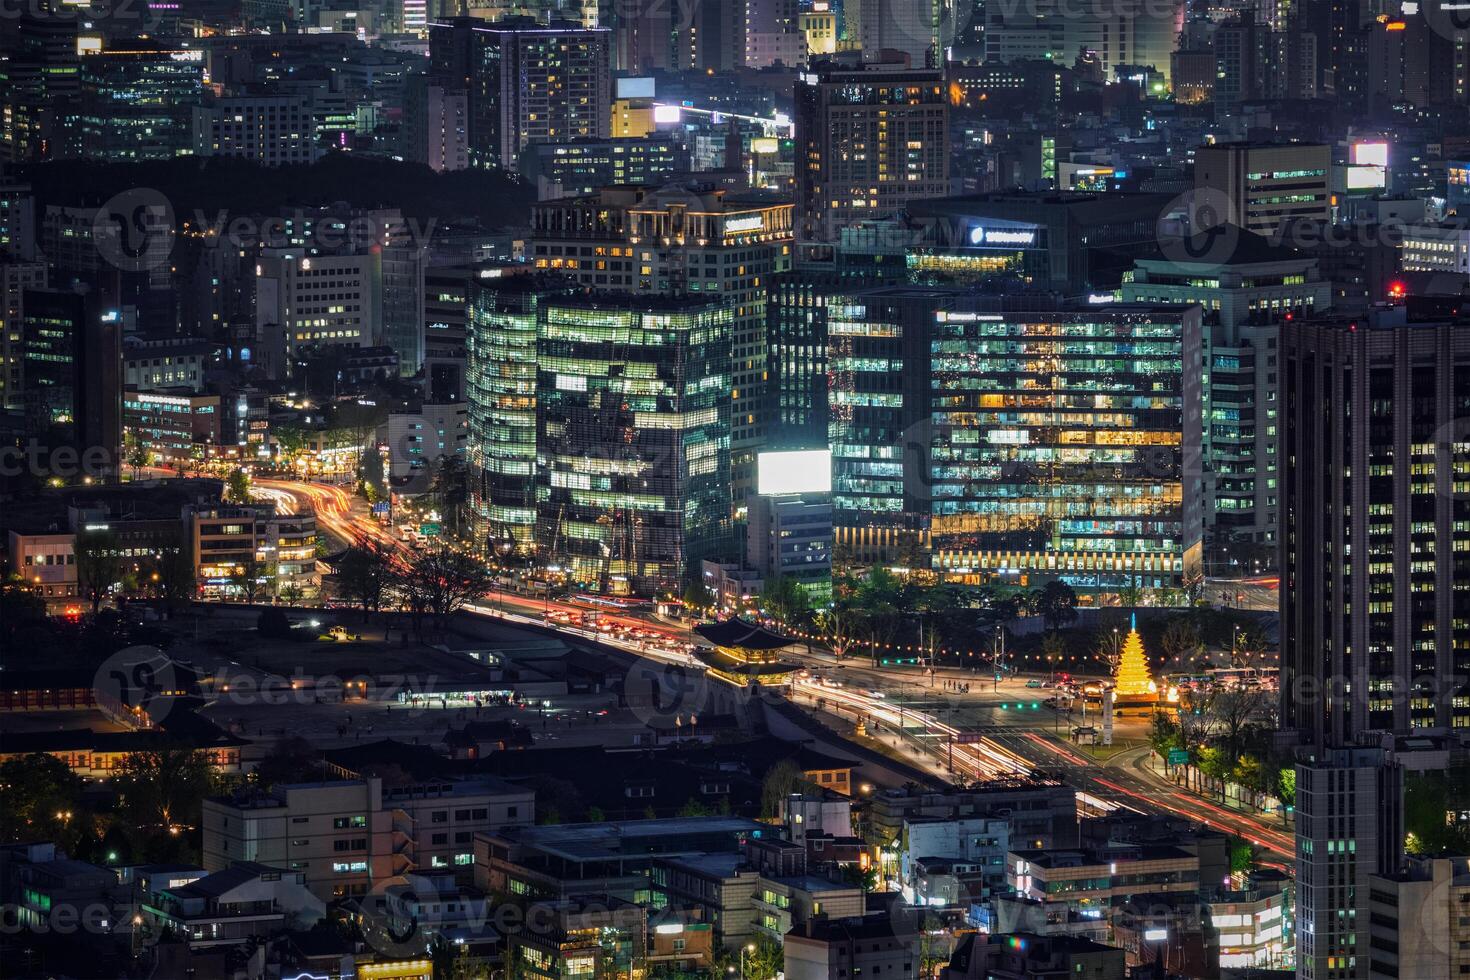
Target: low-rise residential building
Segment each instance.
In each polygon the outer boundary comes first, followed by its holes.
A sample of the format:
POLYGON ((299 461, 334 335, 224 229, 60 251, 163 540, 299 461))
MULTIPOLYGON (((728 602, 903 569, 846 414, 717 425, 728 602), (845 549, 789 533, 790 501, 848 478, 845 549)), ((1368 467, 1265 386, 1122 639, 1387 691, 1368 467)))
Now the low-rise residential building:
POLYGON ((866 816, 865 836, 872 843, 886 845, 899 840, 905 822, 929 818, 944 820, 989 816, 1002 817, 1009 823, 1011 846, 1040 849, 1075 846, 1078 840, 1076 790, 1059 780, 1040 778, 1020 778, 994 781, 958 791, 887 790, 873 794, 866 816))
POLYGON ((190 517, 192 546, 200 592, 205 597, 237 596, 251 600, 261 600, 299 592, 298 598, 313 595, 320 585, 315 558, 317 532, 314 514, 276 514, 273 503, 241 505, 223 505, 194 510, 190 517))
POLYGON ((0 898, 7 910, 7 923, 22 930, 47 931, 60 921, 91 924, 100 920, 102 928, 114 928, 112 892, 117 886, 117 874, 111 870, 69 858, 50 841, 0 846, 0 898))
POLYGON ((1151 893, 1165 894, 1198 892, 1199 886, 1199 856, 1172 845, 1125 846, 1069 850, 1012 850, 1006 857, 1007 880, 1017 902, 1038 912, 1047 932, 1079 934, 1095 938, 1105 934, 1114 911, 1133 895, 1151 893))
POLYGON ((307 931, 325 915, 325 903, 306 886, 306 874, 250 862, 242 862, 184 884, 165 887, 144 897, 142 909, 156 931, 180 937, 193 949, 245 944, 290 931, 307 931))
POLYGON ((1006 857, 1010 847, 1010 823, 1006 818, 986 816, 955 819, 922 818, 905 822, 902 840, 905 844, 899 855, 900 886, 908 903, 935 906, 963 905, 973 900, 981 900, 1006 886, 1006 857))
POLYGON ((1291 910, 1288 891, 1279 885, 1275 887, 1256 887, 1241 891, 1226 891, 1213 894, 1205 905, 1218 953, 1218 966, 1222 969, 1282 969, 1291 943, 1289 928, 1291 910))
POLYGON ((78 604, 78 578, 75 557, 75 535, 69 531, 54 533, 34 533, 12 530, 8 532, 7 554, 10 574, 21 578, 46 601, 49 612, 59 612, 78 604))
POLYGON ((185 389, 193 393, 200 393, 204 387, 206 372, 217 363, 219 354, 217 346, 204 341, 173 337, 151 340, 130 339, 124 348, 123 369, 123 383, 126 388, 142 390, 185 389))
POLYGON ((859 914, 839 918, 821 915, 810 918, 801 926, 788 931, 783 938, 785 977, 789 980, 849 980, 860 977, 879 977, 894 980, 912 980, 919 976, 920 954, 918 933, 896 930, 888 914, 866 915, 859 914))
POLYGON ((203 811, 203 856, 205 869, 216 870, 238 861, 252 861, 305 873, 310 890, 325 899, 364 895, 376 882, 417 869, 452 869, 467 883, 473 861, 473 836, 512 824, 534 821, 534 793, 489 777, 384 788, 380 778, 281 785, 268 792, 205 800, 203 811))
POLYGON ((1057 980, 1064 977, 1070 980, 1124 980, 1128 975, 1124 951, 1079 937, 1013 933, 1009 934, 972 934, 963 938, 947 966, 940 973, 942 980, 1057 980))

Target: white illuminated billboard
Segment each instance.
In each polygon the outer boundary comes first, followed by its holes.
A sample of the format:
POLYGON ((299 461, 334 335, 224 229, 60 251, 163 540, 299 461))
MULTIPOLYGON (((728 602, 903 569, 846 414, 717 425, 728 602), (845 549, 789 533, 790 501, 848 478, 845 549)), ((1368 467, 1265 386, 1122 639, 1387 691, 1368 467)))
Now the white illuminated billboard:
POLYGON ((802 451, 760 452, 757 458, 758 479, 757 491, 759 495, 767 496, 802 493, 831 492, 831 450, 800 450, 802 451))
POLYGON ((1371 166, 1385 168, 1389 165, 1389 145, 1385 142, 1363 142, 1353 144, 1351 162, 1356 165, 1371 166))
POLYGON ((679 123, 681 119, 681 108, 676 105, 656 105, 654 108, 654 123, 661 124, 679 123))
POLYGON ((655 97, 655 80, 650 77, 615 78, 616 93, 615 97, 619 99, 651 99, 655 97))
POLYGON ((1386 173, 1383 168, 1375 166, 1349 166, 1346 170, 1346 189, 1350 190, 1369 189, 1383 189, 1386 185, 1386 173))

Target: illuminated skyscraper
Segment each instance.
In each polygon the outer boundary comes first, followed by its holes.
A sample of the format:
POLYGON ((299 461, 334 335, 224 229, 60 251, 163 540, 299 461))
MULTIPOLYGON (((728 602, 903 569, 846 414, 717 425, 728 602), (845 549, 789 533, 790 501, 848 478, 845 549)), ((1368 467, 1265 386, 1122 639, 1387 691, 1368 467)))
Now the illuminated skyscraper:
POLYGON ((836 61, 820 61, 798 76, 795 88, 796 114, 795 121, 798 242, 836 243, 842 229, 856 221, 895 214, 910 200, 947 196, 949 192, 949 109, 942 72, 895 63, 845 65, 836 61))
POLYGON ((539 312, 537 338, 537 543, 545 563, 566 569, 573 580, 615 592, 630 589, 641 594, 679 587, 691 566, 730 549, 730 338, 733 310, 724 300, 688 297, 683 299, 599 294, 590 297, 547 300, 539 312))
POLYGON ((547 302, 569 295, 576 288, 567 280, 521 275, 471 280, 469 288, 466 395, 469 407, 468 463, 477 539, 503 555, 511 551, 526 555, 534 551, 536 523, 537 343, 538 319, 547 302))
POLYGON ((1039 313, 990 313, 956 303, 936 312, 932 335, 931 540, 934 568, 948 579, 976 583, 1028 584, 1058 578, 1080 589, 1108 593, 1127 587, 1177 588, 1199 579, 1202 558, 1199 471, 1201 424, 1201 310, 1126 304, 1039 313))

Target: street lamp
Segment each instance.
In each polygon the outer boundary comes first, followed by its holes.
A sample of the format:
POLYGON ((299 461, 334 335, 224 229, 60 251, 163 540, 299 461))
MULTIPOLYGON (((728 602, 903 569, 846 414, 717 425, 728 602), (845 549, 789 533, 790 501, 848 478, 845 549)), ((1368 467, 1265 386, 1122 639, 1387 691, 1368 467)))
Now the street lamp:
POLYGON ((740 969, 740 976, 741 980, 746 980, 746 958, 747 954, 755 952, 756 947, 754 943, 749 943, 741 948, 740 969))

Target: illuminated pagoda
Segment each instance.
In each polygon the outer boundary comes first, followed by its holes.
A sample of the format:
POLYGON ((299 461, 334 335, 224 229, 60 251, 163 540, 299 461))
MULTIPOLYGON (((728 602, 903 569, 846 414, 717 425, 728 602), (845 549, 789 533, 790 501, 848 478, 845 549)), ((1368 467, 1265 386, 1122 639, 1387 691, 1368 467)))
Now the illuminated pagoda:
POLYGON ((1129 632, 1126 637, 1114 678, 1114 702, 1118 707, 1151 705, 1156 704, 1159 699, 1158 685, 1152 677, 1140 635, 1136 629, 1136 616, 1131 619, 1129 632))
POLYGON ((795 643, 794 639, 738 618, 695 626, 693 632, 713 645, 713 649, 703 648, 695 650, 695 654, 716 676, 743 686, 753 682, 769 686, 785 685, 790 683, 798 665, 778 658, 779 651, 795 643))

